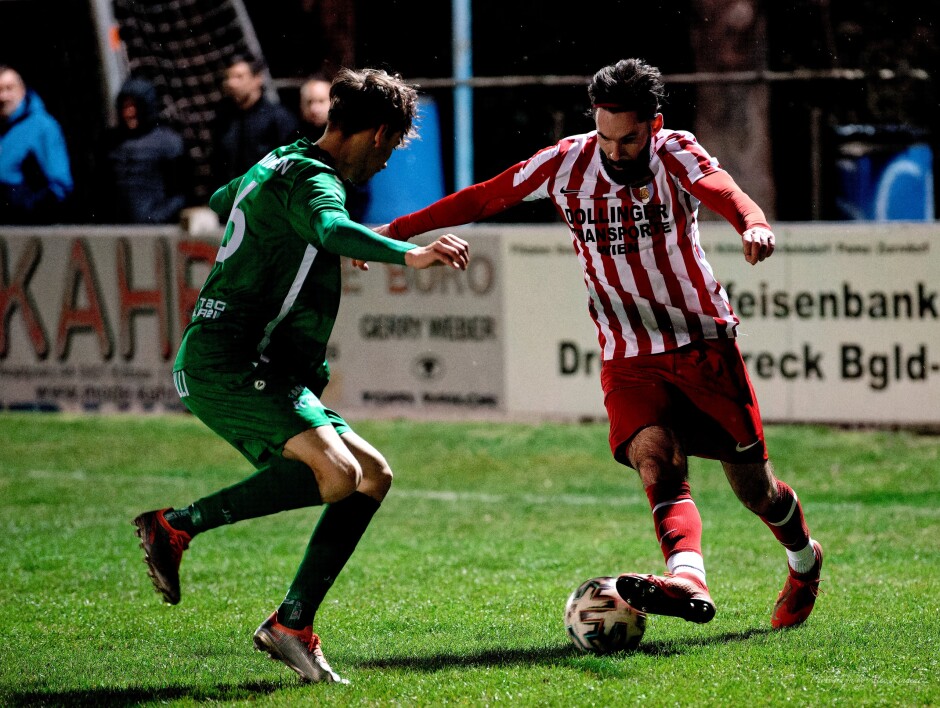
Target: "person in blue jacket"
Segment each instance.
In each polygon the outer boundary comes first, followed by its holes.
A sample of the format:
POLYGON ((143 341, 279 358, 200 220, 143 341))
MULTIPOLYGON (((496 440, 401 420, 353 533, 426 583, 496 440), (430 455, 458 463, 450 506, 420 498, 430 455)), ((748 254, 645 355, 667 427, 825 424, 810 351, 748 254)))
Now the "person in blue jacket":
POLYGON ((63 212, 63 207, 74 187, 67 147, 61 126, 47 111, 41 98, 32 90, 27 88, 21 75, 10 66, 0 64, 0 223, 13 224, 28 224, 51 223, 59 220, 63 212))
POLYGON ((103 143, 103 179, 98 197, 101 204, 95 220, 115 223, 154 224, 175 223, 186 204, 191 172, 183 138, 177 131, 161 122, 157 89, 149 80, 141 77, 131 77, 125 81, 116 97, 118 124, 108 132, 103 143))

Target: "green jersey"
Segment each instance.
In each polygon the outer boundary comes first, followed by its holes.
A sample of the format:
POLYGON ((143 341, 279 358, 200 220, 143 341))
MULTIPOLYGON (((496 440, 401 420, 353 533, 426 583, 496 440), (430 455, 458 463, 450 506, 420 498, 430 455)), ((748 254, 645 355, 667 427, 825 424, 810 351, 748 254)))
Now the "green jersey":
POLYGON ((210 199, 210 207, 227 221, 218 255, 199 296, 190 324, 185 329, 174 367, 211 376, 213 372, 226 377, 262 365, 281 374, 295 377, 318 394, 330 376, 325 354, 339 306, 341 291, 340 256, 403 265, 405 253, 416 246, 384 237, 351 220, 344 206, 346 192, 342 181, 330 164, 330 156, 305 139, 274 150, 242 176, 216 191, 210 199))

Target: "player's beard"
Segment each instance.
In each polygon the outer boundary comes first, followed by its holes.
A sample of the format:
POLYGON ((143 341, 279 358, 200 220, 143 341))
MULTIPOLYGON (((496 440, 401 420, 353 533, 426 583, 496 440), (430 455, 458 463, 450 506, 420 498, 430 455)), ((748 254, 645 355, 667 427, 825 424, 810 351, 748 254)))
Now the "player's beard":
POLYGON ((609 176, 618 184, 626 186, 638 186, 649 183, 653 176, 650 165, 651 136, 635 159, 624 159, 613 162, 602 150, 601 155, 602 162, 609 176))

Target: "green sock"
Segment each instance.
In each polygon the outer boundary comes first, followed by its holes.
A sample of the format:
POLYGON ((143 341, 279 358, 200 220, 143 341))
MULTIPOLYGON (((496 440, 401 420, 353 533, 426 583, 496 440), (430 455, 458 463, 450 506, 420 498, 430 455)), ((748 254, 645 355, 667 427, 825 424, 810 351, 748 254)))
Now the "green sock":
POLYGON ((355 492, 349 496, 326 506, 315 529, 294 580, 288 591, 284 601, 278 609, 278 621, 291 629, 301 629, 312 624, 316 612, 335 579, 347 562, 380 505, 375 499, 359 492, 355 492))
POLYGON ((302 462, 275 457, 253 475, 236 484, 202 498, 192 504, 188 515, 196 534, 222 525, 294 509, 320 505, 322 501, 313 471, 302 462))

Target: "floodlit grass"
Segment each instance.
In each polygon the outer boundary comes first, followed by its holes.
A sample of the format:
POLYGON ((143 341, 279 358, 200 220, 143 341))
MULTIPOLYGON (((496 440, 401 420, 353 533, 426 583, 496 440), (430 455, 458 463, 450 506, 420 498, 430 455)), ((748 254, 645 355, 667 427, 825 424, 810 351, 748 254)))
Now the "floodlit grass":
POLYGON ((940 703, 940 439, 901 433, 848 431, 802 426, 772 427, 767 433, 778 474, 798 490, 814 534, 827 551, 817 611, 801 629, 770 631, 769 612, 785 576, 785 556, 767 529, 735 500, 717 463, 693 460, 691 485, 704 520, 704 546, 717 617, 706 626, 653 616, 637 652, 604 658, 579 653, 567 641, 561 621, 567 594, 588 576, 663 570, 646 499, 633 473, 613 463, 606 448, 606 426, 353 421, 357 430, 385 453, 397 475, 392 492, 318 614, 317 627, 333 667, 353 682, 349 686, 301 685, 293 673, 253 649, 250 633, 281 601, 320 510, 299 510, 223 528, 196 538, 182 563, 183 601, 176 607, 164 606, 151 588, 130 521, 138 512, 163 505, 182 505, 248 475, 249 466, 238 454, 191 417, 78 417, 5 414, 0 423, 0 705, 230 704, 611 706, 616 705, 931 705, 940 703))

